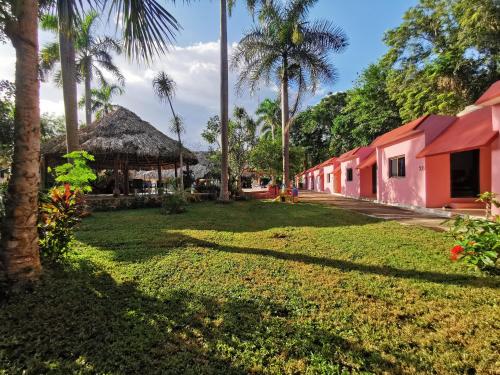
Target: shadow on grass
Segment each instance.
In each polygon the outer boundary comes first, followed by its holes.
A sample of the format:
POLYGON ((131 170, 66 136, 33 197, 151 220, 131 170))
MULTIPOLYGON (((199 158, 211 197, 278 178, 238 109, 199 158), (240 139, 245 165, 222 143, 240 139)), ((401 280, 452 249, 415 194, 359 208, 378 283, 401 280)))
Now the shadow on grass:
MULTIPOLYGON (((87 223, 91 224, 92 231, 98 230, 133 231, 136 226, 153 230, 169 229, 198 230, 212 230, 224 232, 256 232, 275 228, 292 227, 313 227, 317 228, 330 227, 358 226, 373 224, 383 220, 329 206, 305 203, 293 204, 286 204, 257 201, 250 201, 246 202, 233 202, 229 206, 217 204, 212 202, 204 202, 191 205, 185 213, 177 215, 162 215, 158 209, 147 209, 112 212, 99 212, 86 219, 87 223)), ((80 232, 84 234, 86 227, 85 221, 80 232)))
POLYGON ((284 366, 297 361, 311 365, 311 357, 332 369, 346 368, 379 372, 390 371, 400 372, 400 365, 387 361, 378 353, 369 351, 321 328, 318 324, 304 324, 291 319, 294 312, 287 307, 259 297, 251 300, 239 299, 218 299, 212 296, 196 294, 186 290, 173 290, 157 297, 144 294, 134 282, 118 283, 108 274, 96 268, 90 263, 81 261, 77 268, 48 271, 34 292, 14 297, 0 309, 0 368, 10 373, 21 373, 25 369, 29 373, 145 373, 240 374, 252 371, 260 372, 271 364, 280 372, 284 371, 284 366))

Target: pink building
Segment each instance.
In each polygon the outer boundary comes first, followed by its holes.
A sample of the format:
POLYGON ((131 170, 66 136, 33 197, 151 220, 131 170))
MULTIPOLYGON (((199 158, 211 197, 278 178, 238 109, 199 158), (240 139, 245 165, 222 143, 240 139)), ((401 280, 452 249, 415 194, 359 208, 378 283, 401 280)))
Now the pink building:
MULTIPOLYGON (((456 116, 426 115, 378 137, 367 147, 359 147, 349 151, 337 158, 332 158, 304 172, 307 189, 341 194, 353 198, 372 198, 384 203, 433 208, 441 207, 464 208, 478 208, 482 206, 476 202, 477 195, 488 190, 500 194, 500 81, 496 81, 475 103, 456 116)), ((495 208, 493 213, 500 214, 500 209, 495 208)))
MULTIPOLYGON (((417 154, 417 159, 425 161, 429 195, 426 207, 438 207, 447 206, 459 208, 477 207, 477 195, 486 191, 492 191, 500 195, 500 81, 496 81, 476 103, 459 114, 457 120, 431 144, 417 154)), ((495 209, 494 214, 500 214, 500 210, 495 209)))
POLYGON ((341 187, 341 194, 349 197, 358 198, 362 196, 361 182, 366 180, 366 177, 360 173, 358 166, 372 153, 373 149, 370 147, 358 147, 343 154, 337 160, 340 165, 341 187))
POLYGON ((453 123, 455 117, 447 116, 429 115, 422 117, 382 135, 375 139, 370 146, 373 148, 373 152, 359 166, 361 181, 361 196, 369 198, 376 198, 379 202, 409 206, 427 206, 426 174, 425 161, 417 159, 417 154, 421 151, 449 126, 453 123))

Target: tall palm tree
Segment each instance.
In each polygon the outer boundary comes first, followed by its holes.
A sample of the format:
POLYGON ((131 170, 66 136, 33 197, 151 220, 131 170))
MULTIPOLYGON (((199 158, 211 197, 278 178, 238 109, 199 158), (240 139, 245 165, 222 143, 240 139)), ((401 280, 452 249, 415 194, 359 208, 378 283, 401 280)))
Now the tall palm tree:
MULTIPOLYGON (((59 18, 69 18, 70 22, 64 21, 59 23, 72 26, 74 18, 83 10, 75 5, 89 4, 93 6, 107 6, 103 11, 117 15, 116 19, 123 25, 122 30, 125 50, 129 57, 150 61, 156 54, 165 52, 179 26, 174 17, 154 0, 111 0, 106 2, 98 0, 41 0, 0 0, 0 40, 6 35, 16 49, 16 100, 14 154, 6 204, 6 216, 1 227, 2 232, 0 254, 0 273, 4 273, 9 281, 18 284, 38 278, 41 269, 38 248, 37 218, 38 210, 38 193, 40 178, 39 167, 40 137, 38 24, 39 7, 57 9, 59 18)), ((66 31, 61 35, 68 42, 61 46, 61 65, 76 63, 68 45, 72 45, 73 40, 66 37, 71 33, 66 31)), ((62 71, 62 78, 68 78, 76 89, 76 79, 74 73, 62 71)), ((76 114, 76 90, 73 99, 76 114)))
MULTIPOLYGON (((114 105, 111 101, 115 95, 121 95, 125 92, 122 87, 115 84, 105 84, 98 89, 91 89, 90 96, 90 105, 92 113, 96 113, 96 118, 99 119, 113 110, 114 105)), ((79 105, 80 107, 87 106, 87 99, 88 98, 84 97, 80 100, 79 105)))
POLYGON ((175 94, 176 86, 175 81, 171 78, 164 72, 160 72, 153 78, 153 88, 157 96, 163 101, 168 101, 173 117, 171 125, 171 130, 176 133, 178 138, 179 156, 179 163, 181 174, 180 182, 179 187, 180 191, 184 191, 183 178, 183 154, 182 149, 181 134, 184 130, 182 120, 175 112, 172 104, 172 100, 175 94))
POLYGON ((108 1, 96 0, 45 0, 57 14, 61 65, 61 73, 65 107, 66 127, 68 151, 71 151, 79 147, 77 130, 78 126, 77 111, 77 89, 75 54, 75 32, 76 26, 85 6, 110 14, 116 14, 115 21, 122 25, 121 29, 124 42, 124 48, 127 56, 143 60, 149 63, 154 55, 166 52, 180 26, 174 17, 156 0, 112 0, 108 1))
POLYGON ((185 132, 185 127, 183 119, 177 114, 171 121, 170 130, 171 132, 176 134, 178 139, 178 145, 180 172, 179 191, 184 192, 184 188, 183 159, 183 147, 181 138, 181 134, 185 132))
MULTIPOLYGON (((229 160, 228 156, 229 150, 228 142, 229 110, 229 103, 228 56, 227 33, 227 14, 230 13, 235 4, 236 0, 220 0, 220 110, 221 132, 221 187, 219 200, 225 202, 229 200, 229 192, 228 188, 229 182, 229 160)), ((253 13, 259 0, 246 0, 247 8, 253 13)))
MULTIPOLYGON (((103 70, 110 72, 122 85, 124 82, 124 78, 119 69, 113 62, 112 52, 121 53, 121 43, 114 39, 109 37, 97 37, 96 32, 98 13, 95 11, 89 11, 77 25, 75 32, 76 70, 77 83, 84 81, 85 91, 85 103, 86 125, 90 125, 92 121, 91 94, 91 84, 94 77, 97 77, 102 85, 107 85, 103 70)), ((58 42, 46 44, 41 51, 41 69, 44 74, 54 69, 56 63, 60 61, 60 46, 58 42)), ((41 22, 42 29, 49 30, 57 33, 58 29, 58 21, 56 16, 52 14, 47 14, 42 17, 41 22)), ((61 71, 56 72, 56 81, 60 82, 61 78, 61 71)))
POLYGON ((260 103, 256 111, 257 119, 257 124, 261 126, 261 136, 268 138, 270 136, 273 141, 275 140, 276 130, 280 124, 281 120, 281 110, 279 100, 266 99, 260 103))
POLYGON ((38 279, 41 269, 38 247, 37 219, 38 201, 38 193, 40 178, 39 168, 40 134, 39 86, 38 75, 38 1, 21 0, 17 1, 0 0, 0 40, 5 34, 16 50, 15 82, 14 151, 11 175, 8 186, 8 196, 6 204, 6 215, 1 227, 2 246, 0 250, 0 284, 3 278, 12 283, 22 284, 38 279))
POLYGON ((252 91, 261 83, 269 84, 273 79, 279 83, 281 94, 281 115, 282 135, 283 183, 289 185, 289 138, 290 118, 289 91, 291 87, 297 91, 296 109, 301 94, 309 91, 314 93, 317 89, 321 82, 333 82, 336 76, 335 71, 330 59, 330 52, 341 52, 347 45, 347 38, 341 29, 333 26, 330 21, 309 21, 307 17, 309 10, 318 0, 289 0, 284 2, 272 0, 267 0, 259 13, 259 23, 244 36, 236 48, 232 62, 233 67, 240 69, 238 88, 248 85, 252 91))

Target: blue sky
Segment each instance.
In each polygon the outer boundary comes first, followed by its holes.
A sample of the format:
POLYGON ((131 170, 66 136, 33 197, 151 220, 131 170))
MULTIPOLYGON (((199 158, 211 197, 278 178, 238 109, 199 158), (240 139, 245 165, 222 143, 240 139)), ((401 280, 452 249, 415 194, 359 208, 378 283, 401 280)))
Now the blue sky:
MULTIPOLYGON (((178 0, 176 5, 169 4, 168 8, 181 24, 183 29, 177 37, 176 45, 168 55, 158 57, 152 66, 141 66, 126 60, 122 55, 115 58, 126 79, 125 94, 116 98, 114 102, 129 108, 164 132, 168 133, 169 112, 164 104, 160 103, 154 95, 151 86, 151 80, 156 72, 163 70, 173 77, 177 84, 177 94, 174 105, 185 121, 187 130, 184 138, 188 147, 197 150, 207 148, 200 135, 209 117, 217 114, 219 106, 219 44, 219 0, 201 0, 188 6, 178 0)), ((369 64, 374 62, 384 54, 386 48, 382 40, 384 32, 400 24, 405 11, 410 7, 416 4, 418 0, 320 0, 310 13, 310 19, 328 19, 345 31, 349 40, 349 46, 342 54, 333 56, 333 60, 339 76, 336 83, 322 88, 317 95, 308 97, 304 105, 310 105, 318 102, 325 93, 345 90, 351 88, 358 74, 369 64)), ((251 27, 252 19, 241 0, 237 0, 237 5, 229 20, 228 29, 230 46, 238 42, 246 30, 251 27)), ((63 103, 61 89, 51 82, 41 84, 41 111, 63 115, 63 103)), ((251 114, 260 101, 267 97, 276 97, 275 87, 264 87, 253 96, 247 93, 237 96, 230 86, 230 106, 238 105, 244 106, 251 114)), ((15 53, 11 45, 0 45, 0 79, 14 80, 15 53)), ((42 45, 54 39, 53 35, 41 31, 39 40, 42 45)), ((108 34, 113 34, 115 26, 106 26, 103 21, 103 29, 108 34)), ((234 83, 236 72, 230 74, 230 83, 234 83)), ((84 121, 84 114, 80 111, 79 120, 84 121)), ((82 95, 82 86, 78 92, 82 95)))

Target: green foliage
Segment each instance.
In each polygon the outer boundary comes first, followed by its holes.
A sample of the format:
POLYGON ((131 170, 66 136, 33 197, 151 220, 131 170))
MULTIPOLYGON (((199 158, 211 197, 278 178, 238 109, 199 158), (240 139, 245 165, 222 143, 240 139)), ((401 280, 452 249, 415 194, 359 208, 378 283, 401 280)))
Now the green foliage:
POLYGON ((165 194, 162 200, 161 212, 168 215, 175 214, 179 214, 185 212, 188 204, 186 197, 184 192, 177 192, 165 194))
MULTIPOLYGON (((117 95, 121 95, 125 92, 122 86, 114 84, 105 84, 97 89, 91 89, 91 108, 92 112, 96 114, 96 118, 99 119, 113 111, 114 105, 112 102, 113 97, 117 95)), ((79 103, 80 108, 85 106, 85 97, 82 97, 79 103)))
POLYGON ((55 187, 43 198, 40 206, 39 233, 39 237, 40 251, 43 258, 56 262, 62 260, 70 250, 70 244, 73 238, 74 227, 80 222, 84 207, 83 195, 79 189, 71 189, 70 184, 65 184, 64 187, 55 187))
POLYGON ((291 139, 293 145, 303 147, 307 156, 307 166, 313 166, 331 157, 331 151, 337 151, 338 148, 342 149, 353 144, 352 140, 351 129, 347 127, 345 130, 332 126, 335 120, 341 116, 342 111, 346 104, 346 93, 330 94, 324 98, 316 105, 308 108, 297 116, 292 125, 290 133, 291 139), (330 145, 335 145, 334 150, 330 150, 330 145), (340 142, 344 142, 342 147, 340 142))
POLYGON ((493 192, 482 192, 484 193, 480 194, 478 199, 476 200, 479 202, 485 203, 486 207, 486 218, 489 219, 492 217, 492 210, 493 206, 499 208, 500 206, 500 202, 497 198, 498 196, 499 195, 493 192))
POLYGON ((408 121, 429 113, 449 114, 454 115, 467 105, 473 103, 486 88, 500 78, 500 3, 495 0, 421 0, 418 4, 407 11, 402 24, 386 33, 385 42, 389 49, 383 60, 392 68, 388 75, 387 90, 391 99, 397 103, 403 120, 408 121))
POLYGON ((463 261, 472 267, 481 270, 496 273, 500 271, 498 262, 500 250, 500 217, 493 221, 457 216, 453 222, 451 227, 450 234, 455 240, 455 246, 451 251, 451 259, 463 261))
POLYGON ((92 190, 90 183, 98 178, 93 171, 86 163, 94 161, 94 157, 86 151, 74 151, 63 156, 72 161, 61 165, 60 165, 55 168, 56 181, 62 184, 68 184, 73 188, 77 188, 84 192, 89 192, 92 190))

